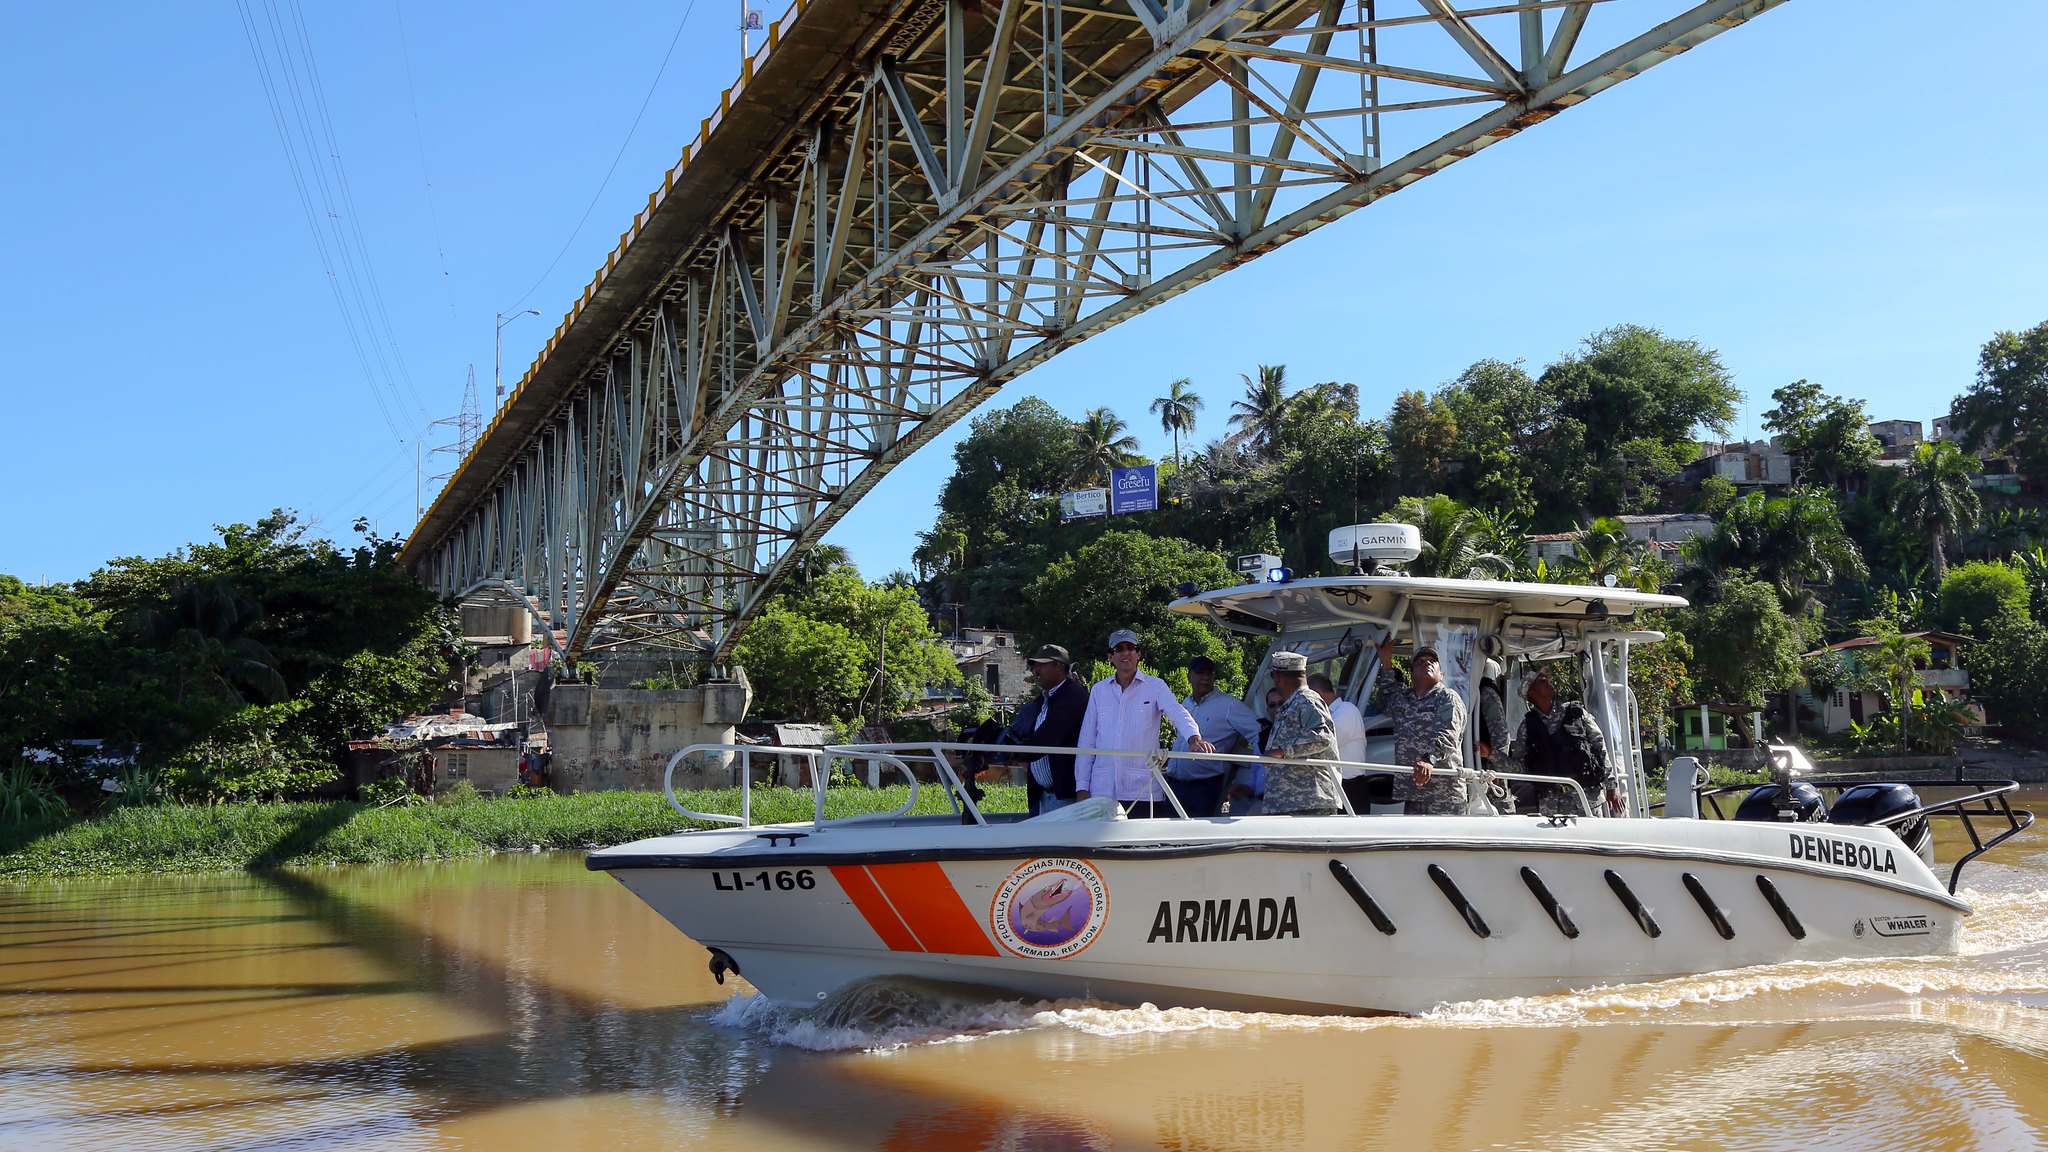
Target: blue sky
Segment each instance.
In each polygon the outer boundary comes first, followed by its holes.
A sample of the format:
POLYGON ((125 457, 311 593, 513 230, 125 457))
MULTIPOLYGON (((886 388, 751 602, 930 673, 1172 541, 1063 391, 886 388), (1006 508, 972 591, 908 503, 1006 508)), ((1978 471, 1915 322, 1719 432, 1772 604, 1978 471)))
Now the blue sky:
MULTIPOLYGON (((234 3, 180 5, 15 6, 0 55, 0 330, 13 498, 0 503, 0 570, 31 579, 76 579, 114 555, 155 555, 278 506, 297 508, 337 538, 359 514, 398 534, 413 520, 416 426, 456 411, 469 364, 489 405, 494 312, 539 308, 505 330, 506 379, 515 380, 737 70, 734 4, 470 5, 305 3, 304 20, 396 357, 382 405, 348 338, 301 208, 234 3)), ((1200 437, 1219 435, 1241 371, 1284 362, 1293 381, 1352 380, 1377 412, 1401 389, 1434 387, 1479 357, 1547 362, 1593 331, 1626 321, 1717 347, 1749 396, 1743 429, 1754 434, 1772 388, 1802 377, 1868 402, 1873 417, 1931 420, 1972 377, 1977 349, 1992 332, 2048 321, 2048 151, 2040 109, 2048 106, 2048 4, 1959 0, 1938 7, 1898 0, 1794 0, 1733 33, 1065 354, 1006 388, 995 404, 1036 393, 1070 414, 1106 401, 1162 456, 1168 443, 1144 410, 1167 381, 1188 375, 1209 401, 1200 437)), ((833 534, 873 577, 905 564, 948 466, 958 429, 894 472, 833 534)))

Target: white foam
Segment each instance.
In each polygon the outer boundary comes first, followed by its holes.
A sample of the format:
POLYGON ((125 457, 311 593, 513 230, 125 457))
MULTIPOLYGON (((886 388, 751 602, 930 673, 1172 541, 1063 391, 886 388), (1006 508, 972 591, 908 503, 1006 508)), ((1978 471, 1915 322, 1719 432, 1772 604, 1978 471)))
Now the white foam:
POLYGON ((712 1024, 744 1029, 771 1042, 816 1051, 881 1050, 964 1041, 1048 1025, 1062 1011, 1096 1007, 1086 1001, 968 1001, 928 998, 921 1003, 908 1001, 899 990, 890 990, 888 1011, 874 1014, 874 1019, 856 1019, 863 1013, 843 1011, 847 1000, 863 1000, 873 996, 873 989, 858 988, 835 993, 832 1001, 815 1009, 782 1009, 764 996, 734 995, 709 1018, 712 1024))

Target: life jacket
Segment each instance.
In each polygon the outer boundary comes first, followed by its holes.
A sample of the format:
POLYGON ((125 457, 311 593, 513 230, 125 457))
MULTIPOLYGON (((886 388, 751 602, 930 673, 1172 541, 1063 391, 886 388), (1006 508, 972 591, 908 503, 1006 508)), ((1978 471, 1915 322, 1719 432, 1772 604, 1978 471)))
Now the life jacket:
POLYGON ((1603 783, 1607 775, 1604 743, 1586 723, 1587 714, 1583 705, 1576 701, 1557 705, 1561 719, 1554 735, 1533 706, 1524 719, 1522 758, 1523 769, 1527 774, 1569 777, 1589 786, 1603 783))

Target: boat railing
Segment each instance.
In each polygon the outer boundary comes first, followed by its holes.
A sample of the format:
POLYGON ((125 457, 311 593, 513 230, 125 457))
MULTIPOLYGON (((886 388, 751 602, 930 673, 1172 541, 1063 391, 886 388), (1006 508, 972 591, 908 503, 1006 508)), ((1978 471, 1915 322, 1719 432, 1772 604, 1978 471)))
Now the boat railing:
POLYGON ((663 792, 670 806, 686 819, 751 828, 753 757, 759 755, 805 762, 814 800, 813 827, 823 827, 830 824, 894 819, 911 813, 917 802, 921 785, 914 772, 902 759, 885 752, 862 757, 899 771, 910 784, 910 796, 901 806, 888 812, 826 819, 828 772, 823 760, 839 758, 836 750, 820 747, 726 744, 696 744, 681 749, 669 758, 663 777, 663 792), (740 758, 735 775, 741 794, 741 811, 739 815, 700 812, 685 808, 678 800, 673 790, 673 774, 677 766, 692 755, 736 755, 740 758))
MULTIPOLYGON (((1996 846, 2032 827, 2035 817, 2029 809, 2013 809, 2009 797, 2020 787, 2017 781, 2007 779, 1960 782, 1953 779, 1864 776, 1808 776, 1799 777, 1801 783, 1838 791, 1861 785, 1904 784, 1920 795, 1925 788, 1976 788, 1959 796, 1928 803, 1872 821, 1869 826, 1897 828, 1917 818, 1944 818, 1959 821, 1973 847, 1953 864, 1947 890, 1956 892, 1963 868, 1996 846), (1988 839, 1974 822, 1979 816, 1996 822, 1988 839)), ((1695 786, 1695 811, 1705 811, 1700 802, 1710 805, 1717 819, 1729 820, 1719 798, 1739 792, 1746 794, 1761 784, 1716 785, 1695 786)))
MULTIPOLYGON (((1247 765, 1305 765, 1399 777, 1412 776, 1412 766, 1313 758, 1286 761, 1246 754, 1167 750, 1141 751, 1002 744, 929 742, 912 744, 797 746, 708 743, 688 746, 671 755, 663 775, 663 793, 670 806, 687 820, 752 828, 752 787, 755 757, 802 761, 813 795, 813 827, 894 820, 913 813, 922 787, 912 764, 930 763, 952 814, 980 826, 989 822, 980 805, 978 792, 952 763, 952 754, 987 756, 991 759, 1085 754, 1123 758, 1144 758, 1155 789, 1179 819, 1192 819, 1169 784, 1164 767, 1172 760, 1220 761, 1230 770, 1247 765), (910 795, 903 804, 886 812, 826 818, 827 795, 832 763, 841 760, 861 760, 895 769, 910 785, 910 795), (702 812, 684 807, 675 795, 673 777, 676 768, 691 756, 738 758, 734 775, 741 794, 740 815, 702 812)), ((1442 769, 1435 774, 1485 785, 1493 780, 1522 781, 1560 788, 1576 798, 1580 811, 1590 816, 1593 809, 1580 784, 1569 778, 1465 769, 1442 769)), ((1345 815, 1357 815, 1346 793, 1337 793, 1345 815)))
MULTIPOLYGON (((1250 754, 1161 750, 1093 749, 1051 746, 944 742, 892 744, 833 745, 821 750, 828 754, 857 760, 891 754, 909 763, 930 763, 946 788, 955 813, 965 811, 974 823, 987 824, 977 801, 964 784, 947 754, 975 755, 1009 761, 1046 755, 1087 755, 1147 760, 1153 786, 1181 820, 1191 818, 1167 782, 1165 767, 1172 760, 1198 760, 1222 763, 1228 766, 1315 766, 1402 778, 1412 776, 1413 766, 1316 758, 1282 760, 1250 754)), ((1590 816, 1594 810, 1579 782, 1563 777, 1462 769, 1438 769, 1434 775, 1484 784, 1494 780, 1528 782, 1562 789, 1577 800, 1580 812, 1590 816)), ((1341 789, 1338 794, 1346 815, 1358 815, 1341 789)))

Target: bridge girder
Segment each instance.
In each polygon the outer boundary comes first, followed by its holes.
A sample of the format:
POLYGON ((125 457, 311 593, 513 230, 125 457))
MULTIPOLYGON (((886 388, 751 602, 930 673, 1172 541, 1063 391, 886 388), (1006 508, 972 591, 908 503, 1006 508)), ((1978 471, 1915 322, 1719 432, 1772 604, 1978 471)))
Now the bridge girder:
POLYGON ((1069 346, 1509 137, 1783 1, 1524 0, 1459 11, 1446 0, 1413 0, 1413 11, 1389 15, 1393 0, 812 0, 798 7, 666 182, 407 545, 400 560, 447 596, 495 596, 527 606, 572 662, 593 651, 636 645, 719 662, 808 548, 895 466, 1014 378, 1069 346), (1589 27, 1610 46, 1587 48, 1589 27))

